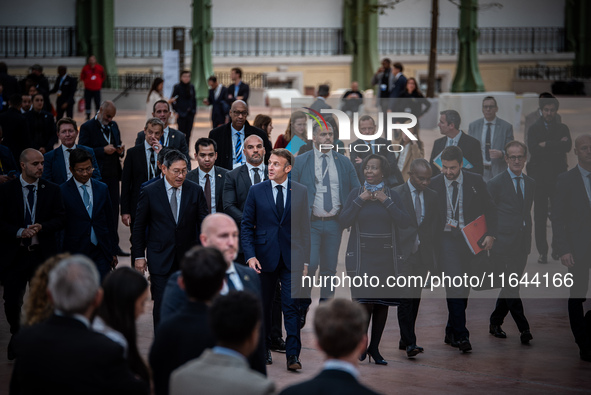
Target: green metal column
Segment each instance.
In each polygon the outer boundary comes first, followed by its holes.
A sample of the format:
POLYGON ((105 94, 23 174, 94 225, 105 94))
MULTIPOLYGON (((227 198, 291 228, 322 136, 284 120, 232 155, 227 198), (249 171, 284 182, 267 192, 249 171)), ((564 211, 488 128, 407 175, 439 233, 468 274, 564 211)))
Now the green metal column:
POLYGON ((192 82, 195 88, 198 103, 208 96, 208 89, 207 80, 213 74, 213 70, 211 50, 211 43, 213 40, 213 30, 211 27, 211 0, 193 0, 193 25, 191 33, 192 43, 192 53, 191 70, 192 82))
POLYGON ((570 52, 575 52, 575 56, 574 65, 580 68, 578 72, 579 75, 588 77, 591 73, 587 70, 591 67, 591 25, 587 22, 591 16, 591 5, 588 1, 580 0, 567 0, 565 6, 565 20, 566 42, 566 50, 570 52))
POLYGON ((456 73, 451 90, 453 92, 484 92, 485 88, 479 70, 478 61, 477 42, 479 34, 477 24, 477 20, 478 0, 461 0, 460 11, 460 26, 458 34, 460 47, 460 50, 457 62, 456 73))

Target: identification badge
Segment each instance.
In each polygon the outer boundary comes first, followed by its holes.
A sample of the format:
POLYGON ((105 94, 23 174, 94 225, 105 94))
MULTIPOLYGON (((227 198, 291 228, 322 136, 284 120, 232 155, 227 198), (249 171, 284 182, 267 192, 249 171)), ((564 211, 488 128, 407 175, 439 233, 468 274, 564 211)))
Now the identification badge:
POLYGON ((387 89, 387 85, 385 84, 381 84, 380 86, 380 90, 382 91, 386 91, 387 89))
POLYGON ((317 186, 317 192, 320 193, 326 193, 328 191, 326 186, 317 186))
POLYGON ((453 219, 449 219, 447 224, 452 228, 457 228, 459 223, 457 220, 453 219))

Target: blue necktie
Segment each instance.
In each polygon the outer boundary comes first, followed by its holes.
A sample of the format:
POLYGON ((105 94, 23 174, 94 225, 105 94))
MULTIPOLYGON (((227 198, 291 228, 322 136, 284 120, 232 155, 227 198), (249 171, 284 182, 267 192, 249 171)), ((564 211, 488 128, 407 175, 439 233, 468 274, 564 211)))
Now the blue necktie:
MULTIPOLYGON (((87 211, 90 217, 92 218, 92 204, 90 200, 90 196, 87 190, 88 185, 82 185, 83 191, 83 201, 87 211)), ((98 241, 94 230, 92 226, 91 228, 91 236, 90 236, 92 244, 97 245, 98 241)))
POLYGON ((234 291, 238 290, 237 289, 234 284, 229 273, 226 273, 226 280, 229 292, 234 291))
POLYGON ((242 162, 242 144, 241 139, 240 132, 236 132, 237 140, 235 148, 235 152, 236 162, 237 164, 241 164, 242 162))
POLYGON ((284 212, 284 199, 283 188, 280 184, 276 186, 278 193, 277 192, 276 203, 276 207, 280 220, 282 219, 284 212))
POLYGON ((322 154, 322 167, 323 181, 323 185, 326 189, 324 197, 324 209, 327 213, 331 212, 333 207, 332 202, 332 197, 330 181, 329 175, 327 157, 329 156, 326 154, 322 154))

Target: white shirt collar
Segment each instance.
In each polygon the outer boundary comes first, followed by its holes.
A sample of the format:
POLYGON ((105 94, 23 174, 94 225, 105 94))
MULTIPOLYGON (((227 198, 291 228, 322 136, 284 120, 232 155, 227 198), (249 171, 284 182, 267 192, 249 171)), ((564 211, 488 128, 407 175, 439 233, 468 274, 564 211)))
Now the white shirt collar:
MULTIPOLYGON (((407 182, 410 189, 411 195, 416 191, 417 191, 417 190, 411 182, 409 178, 409 180, 407 182)), ((420 194, 421 193, 423 192, 419 192, 419 196, 420 194)))
POLYGON ((56 309, 54 313, 59 316, 64 317, 68 317, 79 321, 84 324, 87 328, 90 328, 90 321, 84 316, 80 314, 74 314, 68 315, 63 312, 60 310, 56 309))
POLYGON ((66 147, 64 144, 61 144, 62 151, 65 153, 69 149, 76 149, 77 145, 78 144, 74 144, 71 148, 66 147))
POLYGON ((230 274, 237 273, 236 269, 235 268, 234 262, 231 262, 227 270, 226 269, 226 274, 230 274))
POLYGON ((352 364, 348 362, 342 360, 334 359, 329 359, 325 361, 323 368, 325 370, 338 370, 346 372, 352 375, 355 379, 359 379, 359 373, 356 367, 352 364))
MULTIPOLYGON (((260 171, 264 173, 265 167, 264 162, 262 162, 257 166, 255 166, 247 162, 246 161, 246 165, 249 171, 250 171, 254 168, 256 168, 260 169, 260 171)), ((262 174, 261 175, 262 177, 262 174)))
POLYGON ((35 187, 38 187, 39 181, 39 179, 35 180, 34 182, 30 184, 23 179, 22 174, 19 176, 20 180, 22 186, 25 187, 29 185, 35 185, 35 187))
POLYGON ((152 148, 146 140, 144 140, 144 146, 146 151, 150 149, 151 148, 152 148))
POLYGON ((509 173, 512 179, 515 178, 519 177, 523 177, 523 172, 519 175, 515 175, 517 174, 513 173, 508 167, 507 170, 509 173))
POLYGON ((579 170, 584 177, 588 177, 588 176, 591 172, 588 171, 583 168, 578 164, 577 165, 579 170))
POLYGON ((453 145, 457 146, 461 137, 462 133, 461 129, 458 134, 453 138, 447 137, 448 139, 454 141, 455 144, 453 145))
POLYGON ((83 184, 78 181, 73 177, 71 178, 75 180, 74 181, 78 189, 83 185, 85 185, 90 188, 91 188, 91 179, 90 179, 84 184, 83 184))
POLYGON ((244 135, 245 128, 246 122, 243 126, 241 130, 236 130, 230 122, 232 133, 234 135, 238 132, 242 135, 244 135))
POLYGON ((283 186, 286 191, 287 189, 289 178, 288 176, 283 183, 279 184, 273 180, 271 180, 272 188, 274 188, 278 185, 279 185, 283 186))
MULTIPOLYGON (((166 178, 167 177, 162 177, 164 181, 165 185, 165 189, 167 192, 172 188, 173 188, 168 182, 166 178)), ((176 188, 180 191, 182 191, 182 184, 181 187, 176 188)))
POLYGON ((487 123, 489 123, 493 124, 490 126, 495 126, 497 121, 497 117, 496 117, 491 121, 486 120, 486 118, 482 118, 484 119, 484 124, 486 127, 487 123))
MULTIPOLYGON (((460 170, 460 174, 458 178, 454 181, 458 181, 456 182, 460 185, 464 184, 463 183, 463 174, 462 170, 460 170)), ((448 189, 454 180, 449 180, 444 176, 446 186, 448 189)))
POLYGON ((215 176, 215 167, 212 167, 209 172, 205 172, 200 168, 198 168, 199 175, 199 179, 201 179, 205 178, 205 174, 209 174, 210 178, 210 180, 214 178, 215 176))

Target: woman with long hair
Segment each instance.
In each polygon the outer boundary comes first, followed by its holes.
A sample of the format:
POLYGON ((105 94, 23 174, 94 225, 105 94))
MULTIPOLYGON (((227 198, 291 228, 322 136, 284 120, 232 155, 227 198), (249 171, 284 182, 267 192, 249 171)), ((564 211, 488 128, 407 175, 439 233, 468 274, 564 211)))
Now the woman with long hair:
POLYGON ((271 137, 271 132, 273 128, 272 121, 271 117, 267 115, 263 114, 258 114, 255 118, 253 122, 253 126, 258 128, 264 131, 267 135, 270 141, 271 137))
POLYGON ((293 154, 297 154, 301 146, 305 145, 307 140, 306 135, 307 115, 301 111, 296 111, 291 116, 285 133, 279 136, 275 142, 274 149, 281 148, 286 148, 293 154))
POLYGON ((106 276, 102 286, 104 293, 103 299, 92 325, 94 330, 103 334, 123 346, 125 356, 128 361, 131 370, 140 378, 148 382, 150 381, 150 373, 148 368, 139 353, 137 343, 136 320, 144 311, 144 304, 148 297, 148 282, 141 274, 130 268, 124 267, 115 270, 106 276))
POLYGON ((147 96, 146 107, 146 115, 148 119, 152 118, 153 108, 154 104, 159 100, 165 100, 171 102, 165 98, 163 91, 163 85, 164 81, 161 77, 156 77, 153 82, 147 96))
POLYGON ((411 77, 408 78, 405 90, 396 102, 397 111, 411 113, 417 117, 417 120, 431 108, 431 104, 424 96, 420 90, 417 82, 415 78, 411 77))
POLYGON ((407 182, 409 178, 410 165, 415 159, 424 158, 425 151, 424 150, 424 144, 420 138, 419 135, 417 126, 409 129, 410 131, 417 139, 416 141, 410 139, 405 133, 401 133, 401 138, 396 143, 403 146, 403 151, 396 153, 397 157, 397 164, 402 176, 403 176, 404 182, 407 182))

